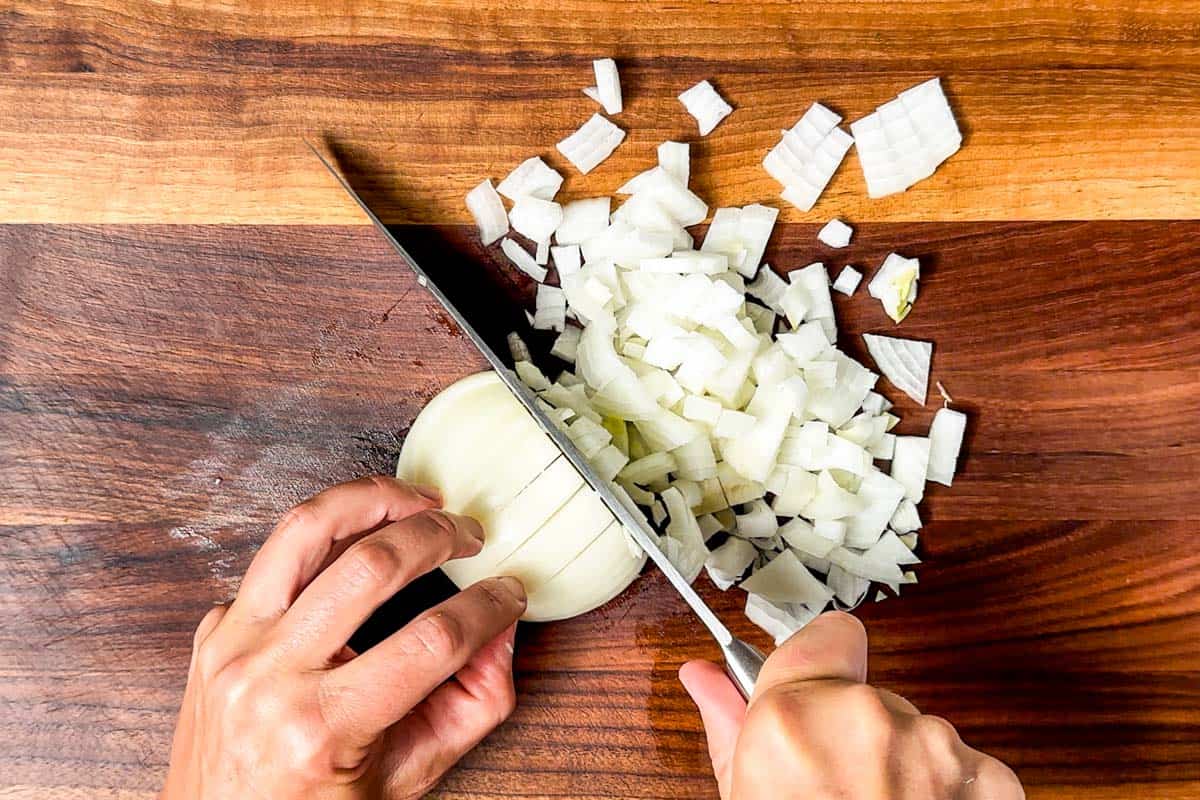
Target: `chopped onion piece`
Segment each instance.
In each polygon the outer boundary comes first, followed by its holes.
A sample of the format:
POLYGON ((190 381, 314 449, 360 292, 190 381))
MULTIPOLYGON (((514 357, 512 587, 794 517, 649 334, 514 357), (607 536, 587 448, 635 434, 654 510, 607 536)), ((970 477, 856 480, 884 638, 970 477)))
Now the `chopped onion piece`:
POLYGON ((763 597, 748 593, 745 612, 749 621, 772 636, 777 647, 818 616, 819 612, 808 607, 788 604, 777 605, 763 597))
POLYGON ((899 323, 906 317, 916 299, 920 272, 918 259, 909 259, 894 253, 890 253, 868 285, 868 294, 882 302, 885 311, 894 322, 899 323))
POLYGON ((741 583, 739 588, 778 604, 798 604, 818 609, 822 608, 833 598, 833 592, 819 580, 814 577, 791 550, 785 550, 741 583))
POLYGON ((610 58, 593 60, 593 66, 596 82, 595 86, 584 89, 584 93, 590 98, 601 104, 604 108, 606 113, 613 115, 621 113, 623 109, 622 95, 617 67, 615 61, 610 58))
POLYGON ((703 80, 679 95, 678 98, 689 114, 695 118, 698 124, 700 136, 705 136, 713 130, 719 122, 731 113, 733 109, 716 91, 709 81, 703 80))
POLYGON ((819 558, 825 558, 836 547, 840 546, 841 542, 829 539, 817 533, 813 524, 801 518, 797 517, 782 525, 779 529, 779 534, 788 546, 814 557, 819 558))
POLYGON ((783 199, 805 211, 811 210, 841 163, 854 140, 842 130, 836 127, 841 118, 818 103, 814 103, 792 129, 783 132, 781 141, 767 154, 762 163, 766 171, 785 188, 782 194, 783 199))
POLYGON ((773 537, 778 530, 778 525, 775 515, 765 501, 759 499, 751 502, 746 513, 736 515, 736 532, 739 537, 749 539, 763 539, 773 537))
POLYGON ((555 341, 549 353, 570 363, 574 363, 578 346, 582 333, 582 329, 575 327, 565 327, 555 341))
POLYGON ((530 196, 523 196, 518 198, 509 214, 509 219, 513 229, 535 242, 548 242, 551 236, 563 220, 563 209, 559 204, 530 196))
POLYGON ((892 460, 891 477, 904 486, 906 498, 915 503, 919 503, 923 497, 931 449, 929 437, 905 436, 897 436, 895 442, 895 447, 892 460))
POLYGON ((597 197, 573 201, 562 207, 561 221, 554 233, 554 238, 559 245, 578 245, 589 239, 602 233, 608 228, 611 202, 610 197, 597 197))
POLYGON ((925 405, 932 352, 932 343, 893 337, 870 334, 863 334, 869 352, 884 376, 907 395, 920 404, 925 405))
POLYGON ((862 506, 862 510, 847 518, 846 545, 852 547, 869 547, 877 541, 893 516, 900 502, 905 497, 905 488, 903 484, 876 469, 872 469, 862 478, 856 495, 862 506))
POLYGON ((947 408, 942 408, 935 413, 928 436, 929 443, 928 480, 948 486, 952 484, 957 459, 961 448, 966 426, 966 416, 961 412, 947 408))
POLYGON ((568 277, 578 272, 582 265, 580 249, 578 245, 569 245, 567 246, 554 246, 550 247, 550 253, 557 271, 560 283, 568 277))
POLYGON ((898 97, 878 107, 876 111, 851 125, 869 196, 875 198, 904 191, 912 185, 932 174, 940 164, 960 148, 962 137, 949 104, 941 88, 939 79, 935 78, 900 93, 898 97))
POLYGON ((754 545, 742 539, 732 537, 711 552, 705 562, 705 568, 714 584, 723 591, 728 589, 739 580, 756 558, 758 551, 754 545))
POLYGON ((619 473, 619 479, 630 483, 645 485, 660 479, 665 480, 677 467, 675 460, 671 454, 666 452, 655 452, 633 461, 626 465, 619 473))
POLYGON ((518 377, 531 389, 535 391, 542 391, 550 388, 551 384, 544 374, 531 361, 517 361, 514 366, 518 377))
POLYGON ((539 283, 545 280, 548 272, 545 268, 538 265, 533 257, 515 241, 509 238, 504 238, 501 242, 501 248, 504 253, 516 267, 539 283))
POLYGON ((849 243, 853 233, 853 229, 842 221, 835 218, 826 223, 817 234, 818 240, 831 247, 837 249, 846 247, 849 243))
POLYGON ((482 244, 488 246, 501 238, 508 232, 509 222, 502 202, 489 179, 481 182, 466 195, 466 205, 478 228, 482 244))
POLYGON ((832 289, 841 293, 847 296, 852 296, 863 278, 863 274, 851 266, 847 265, 842 270, 832 285, 832 289))
POLYGON ((561 186, 563 179, 562 175, 550 167, 539 157, 532 157, 518 165, 497 187, 497 192, 515 202, 525 195, 548 201, 552 200, 561 186))
POLYGON ((746 285, 746 293, 760 300, 769 308, 779 314, 785 313, 782 302, 789 285, 786 281, 771 269, 768 264, 763 264, 754 280, 746 285))
POLYGON ((906 498, 900 502, 889 523, 889 527, 894 531, 900 534, 906 534, 921 528, 922 524, 916 504, 906 498))
POLYGON ((608 158, 625 137, 626 133, 610 121, 599 114, 594 114, 582 127, 565 139, 559 142, 556 147, 581 173, 586 174, 608 158))
POLYGON ((912 551, 893 531, 887 531, 876 544, 871 547, 867 554, 871 556, 878 556, 884 559, 892 561, 899 565, 910 565, 922 563, 920 559, 912 551))
POLYGON ((668 141, 660 144, 657 149, 659 166, 680 184, 685 187, 689 184, 690 172, 690 146, 686 143, 668 141))
POLYGON ((827 577, 828 586, 833 591, 840 607, 847 610, 855 608, 863 601, 870 586, 870 581, 865 578, 851 574, 834 563, 830 568, 827 577))

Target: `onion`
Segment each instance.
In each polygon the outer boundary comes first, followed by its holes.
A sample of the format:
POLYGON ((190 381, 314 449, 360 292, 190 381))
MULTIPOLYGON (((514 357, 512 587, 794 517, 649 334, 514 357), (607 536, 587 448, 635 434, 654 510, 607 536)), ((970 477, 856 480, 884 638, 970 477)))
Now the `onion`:
POLYGON ((871 296, 881 301, 888 316, 898 323, 906 317, 916 299, 919 276, 919 261, 915 259, 907 259, 895 253, 890 253, 868 285, 868 291, 871 296))
POLYGON ((847 296, 852 296, 856 290, 862 279, 862 273, 848 265, 845 266, 831 286, 832 289, 847 296))
POLYGON ((929 432, 928 480, 948 486, 952 484, 957 459, 961 448, 966 426, 966 416, 960 412, 947 408, 941 408, 935 414, 929 432))
POLYGON ((920 502, 923 496, 927 475, 930 452, 930 441, 928 437, 906 436, 897 436, 895 442, 890 475, 904 487, 906 498, 915 504, 920 502))
POLYGON ((554 238, 559 245, 577 245, 601 233, 608 227, 611 201, 607 196, 574 201, 562 207, 561 221, 554 232, 554 238))
POLYGON ((688 185, 690 174, 690 146, 686 143, 668 141, 660 144, 657 149, 659 166, 675 180, 684 187, 688 185))
POLYGON ((502 250, 515 266, 538 282, 544 281, 547 275, 547 270, 537 264, 534 258, 516 242, 509 238, 504 238, 501 243, 502 250))
POLYGON ((723 544, 712 551, 708 556, 705 563, 705 569, 715 585, 722 590, 726 590, 739 580, 757 557, 758 551, 752 544, 742 539, 731 537, 723 544))
POLYGON ((553 200, 563 181, 563 176, 550 167, 539 157, 532 157, 518 165, 497 187, 497 192, 515 202, 521 198, 528 196, 548 201, 553 200))
POLYGON ((622 96, 617 67, 615 61, 610 58, 593 60, 593 67, 596 80, 596 85, 583 90, 586 95, 603 106, 606 113, 613 115, 621 113, 623 109, 622 96))
POLYGON ((840 164, 854 139, 837 127, 842 118, 818 103, 814 103, 791 129, 782 132, 782 140, 767 154, 762 163, 768 174, 784 186, 783 199, 805 211, 811 210, 840 164))
POLYGON ((556 147, 581 173, 586 174, 608 158, 625 137, 625 132, 599 114, 595 114, 574 133, 558 143, 556 147))
POLYGON ((505 235, 510 227, 502 201, 489 180, 484 180, 466 195, 466 204, 479 230, 480 239, 485 246, 490 245, 505 235))
POLYGON ((583 613, 620 592, 636 575, 645 559, 624 544, 624 532, 539 428, 493 372, 466 377, 441 393, 418 416, 406 438, 397 469, 398 478, 439 486, 446 509, 476 517, 488 533, 483 550, 475 557, 448 562, 442 569, 462 588, 489 574, 515 574, 523 580, 530 600, 524 619, 536 620, 557 619, 583 613), (603 571, 582 582, 555 581, 583 556, 591 569, 603 565, 603 571), (605 536, 618 536, 622 546, 600 545, 605 536))
POLYGON ((832 248, 843 248, 848 245, 853 233, 853 229, 838 219, 832 219, 818 232, 817 239, 832 248))
POLYGON ((563 221, 563 209, 559 204, 529 196, 523 196, 518 198, 509 214, 510 223, 517 232, 536 242, 548 242, 551 236, 563 221))
POLYGON ((903 191, 933 173, 937 167, 961 147, 962 137, 938 79, 934 78, 902 92, 897 98, 881 106, 873 113, 851 125, 869 196, 875 198, 903 191))
POLYGON ((883 374, 894 385, 915 401, 924 406, 926 401, 932 351, 932 344, 928 342, 869 334, 864 334, 863 338, 870 354, 883 374))
POLYGON ((713 130, 719 122, 731 113, 733 109, 716 91, 709 81, 703 80, 680 94, 678 98, 690 115, 697 121, 700 135, 705 136, 713 130))
MULTIPOLYGON (((500 245, 508 258, 539 281, 531 325, 558 332, 550 352, 572 366, 552 381, 534 365, 520 337, 509 337, 517 375, 537 394, 536 401, 630 509, 647 514, 660 533, 660 546, 690 581, 704 569, 722 590, 740 581, 751 621, 784 638, 829 605, 851 608, 869 595, 872 582, 897 590, 910 581, 925 481, 952 479, 966 421, 958 411, 939 410, 928 437, 896 436, 890 402, 875 390, 879 376, 839 350, 831 290, 853 294, 863 275, 845 266, 832 287, 824 264, 815 262, 781 277, 762 262, 779 210, 761 204, 716 209, 699 250, 686 228, 706 220, 709 206, 690 189, 689 145, 667 141, 658 148, 658 163, 622 185, 626 199, 616 209, 606 196, 554 203, 562 178, 537 158, 522 163, 502 184, 514 207, 506 219, 496 192, 484 181, 469 202, 483 238, 508 224, 538 245, 535 258, 508 237, 500 245), (544 285, 548 259, 553 258, 559 286, 544 285), (789 323, 776 334, 779 314, 789 323)), ((401 460, 406 471, 448 484, 454 505, 483 516, 490 540, 483 554, 447 567, 461 583, 508 570, 531 582, 530 618, 555 618, 584 610, 615 595, 643 562, 618 524, 596 511, 598 502, 540 435, 520 432, 521 416, 480 394, 466 406, 456 385, 433 402, 418 421, 451 415, 460 420, 445 448, 434 448, 422 422, 401 460)), ((837 115, 815 103, 763 162, 785 186, 785 198, 812 206, 850 145, 837 115)), ((929 378, 931 344, 867 334, 867 348, 888 380, 923 403, 929 378)), ((916 297, 920 262, 892 253, 867 286, 894 321, 903 320, 916 297)), ((601 163, 625 135, 598 113, 558 148, 584 173, 601 163)), ((716 92, 706 82, 683 95, 706 133, 725 115, 707 110, 716 92)), ((846 246, 853 231, 836 218, 817 237, 829 247, 846 246)), ((597 87, 587 93, 606 105, 605 74, 618 87, 614 64, 597 61, 597 87)), ((930 88, 903 97, 924 108, 930 88)))

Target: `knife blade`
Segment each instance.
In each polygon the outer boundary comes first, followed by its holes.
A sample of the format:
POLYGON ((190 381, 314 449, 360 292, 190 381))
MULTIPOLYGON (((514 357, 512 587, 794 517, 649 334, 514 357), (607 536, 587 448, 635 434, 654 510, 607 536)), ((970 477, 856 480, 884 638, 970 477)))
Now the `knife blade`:
POLYGON ((417 278, 419 284, 429 292, 481 354, 506 386, 634 540, 658 567, 716 640, 723 653, 726 668, 738 689, 747 698, 751 695, 765 656, 753 646, 735 637, 695 591, 658 545, 658 537, 641 512, 626 506, 614 491, 610 483, 599 476, 572 441, 535 402, 536 396, 517 376, 515 372, 492 348, 449 298, 411 256, 329 160, 308 141, 303 141, 343 189, 365 214, 417 278))

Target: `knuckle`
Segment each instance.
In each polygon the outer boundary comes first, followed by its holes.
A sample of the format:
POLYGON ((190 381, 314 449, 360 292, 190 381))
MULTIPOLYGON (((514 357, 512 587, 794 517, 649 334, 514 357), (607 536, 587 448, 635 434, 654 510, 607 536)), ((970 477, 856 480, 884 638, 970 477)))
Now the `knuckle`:
POLYGON ((451 542, 457 537, 458 527, 455 521, 448 513, 438 509, 427 509, 418 514, 427 532, 438 541, 451 542))
POLYGON ((404 567, 404 559, 393 543, 382 537, 368 537, 353 545, 347 551, 348 571, 358 582, 386 585, 391 584, 404 567))
POLYGON ((466 639, 462 624, 454 617, 444 613, 436 613, 422 619, 415 624, 412 630, 412 635, 424 652, 433 658, 441 660, 449 660, 464 649, 466 639))
POLYGON ((1013 770, 1004 763, 993 757, 985 755, 980 761, 976 770, 975 779, 985 796, 997 798, 997 800, 1024 800, 1025 794, 1020 781, 1013 770))
POLYGON ((515 606, 515 599, 512 593, 500 587, 494 578, 480 582, 475 585, 474 589, 482 598, 491 612, 507 613, 515 606))
POLYGON ((960 744, 961 740, 957 731, 950 722, 941 717, 930 715, 921 715, 914 720, 913 724, 919 738, 930 744, 941 747, 960 744))
POLYGON ((289 509, 280 519, 276 526, 276 532, 287 537, 306 527, 314 521, 315 515, 314 503, 316 499, 309 499, 289 509))
POLYGON ((217 625, 224 616, 228 608, 228 604, 222 604, 213 607, 207 612, 198 625, 194 633, 193 640, 193 649, 198 649, 203 642, 210 637, 217 625))

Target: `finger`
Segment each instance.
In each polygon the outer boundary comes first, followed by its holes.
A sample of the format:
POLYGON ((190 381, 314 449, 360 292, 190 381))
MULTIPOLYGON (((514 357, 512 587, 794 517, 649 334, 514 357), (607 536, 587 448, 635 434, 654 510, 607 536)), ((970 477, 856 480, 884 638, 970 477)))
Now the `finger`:
POLYGON ((383 773, 390 789, 404 790, 403 796, 412 796, 415 768, 420 782, 432 784, 510 715, 515 707, 516 697, 513 675, 514 624, 483 646, 452 679, 439 687, 408 716, 388 730, 383 773))
POLYGON ((746 710, 746 702, 720 666, 706 661, 694 661, 683 664, 678 675, 684 687, 699 709, 704 727, 709 751, 721 798, 727 800, 731 795, 733 757, 737 740, 743 724, 746 710))
POLYGON ((211 608, 201 620, 194 634, 191 654, 188 671, 189 680, 194 673, 201 646, 214 631, 228 610, 228 604, 218 604, 211 608))
POLYGON ((369 742, 390 726, 402 718, 449 677, 464 667, 475 653, 516 621, 526 608, 525 591, 516 578, 486 578, 423 614, 400 630, 351 661, 325 674, 323 696, 329 707, 324 709, 335 728, 353 744, 369 742))
POLYGON ((284 652, 301 652, 305 661, 314 665, 333 660, 354 633, 376 609, 412 580, 434 569, 449 559, 474 555, 483 547, 483 532, 478 522, 469 518, 435 509, 424 510, 363 537, 350 546, 334 562, 311 581, 284 615, 275 633, 274 644, 284 652))
POLYGON ((976 756, 971 773, 964 781, 963 789, 955 796, 963 800, 1025 800, 1025 793, 1020 781, 1012 769, 994 757, 968 748, 976 756))
POLYGON ((842 612, 832 611, 819 616, 789 639, 768 657, 760 673, 751 702, 775 686, 787 683, 827 679, 838 679, 859 682, 865 682, 867 665, 867 640, 864 626, 853 616, 842 612))
POLYGON ((279 523, 254 558, 244 577, 234 608, 240 614, 256 617, 275 617, 283 614, 300 592, 319 571, 334 546, 344 539, 373 529, 386 522, 395 522, 423 510, 440 506, 440 496, 435 489, 408 484, 386 476, 370 476, 330 488, 290 510, 279 523))

